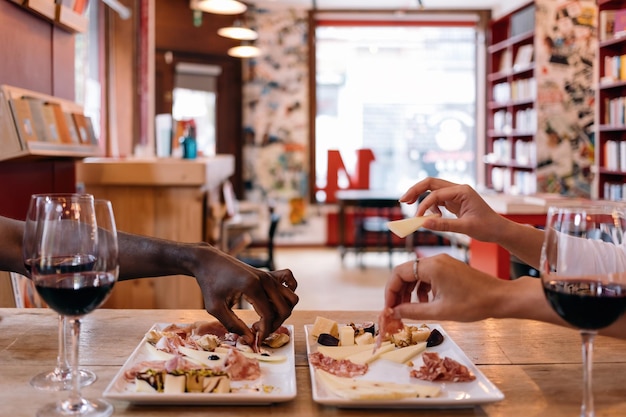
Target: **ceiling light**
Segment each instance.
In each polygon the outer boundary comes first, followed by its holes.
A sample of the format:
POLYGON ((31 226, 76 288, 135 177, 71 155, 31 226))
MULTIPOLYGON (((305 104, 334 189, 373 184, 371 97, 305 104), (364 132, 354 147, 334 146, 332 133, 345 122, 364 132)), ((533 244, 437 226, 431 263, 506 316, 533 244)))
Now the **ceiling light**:
POLYGON ((230 48, 227 52, 229 56, 240 58, 250 58, 257 57, 261 55, 261 51, 258 47, 251 45, 244 44, 242 45, 230 48))
POLYGON ((244 13, 247 9, 247 7, 244 3, 234 0, 191 0, 190 7, 195 10, 200 10, 209 13, 231 15, 244 13))
POLYGON ((258 33, 255 31, 242 25, 240 21, 238 20, 233 23, 233 26, 225 27, 221 28, 217 30, 218 35, 228 38, 239 40, 248 40, 246 41, 256 40, 258 37, 258 33))

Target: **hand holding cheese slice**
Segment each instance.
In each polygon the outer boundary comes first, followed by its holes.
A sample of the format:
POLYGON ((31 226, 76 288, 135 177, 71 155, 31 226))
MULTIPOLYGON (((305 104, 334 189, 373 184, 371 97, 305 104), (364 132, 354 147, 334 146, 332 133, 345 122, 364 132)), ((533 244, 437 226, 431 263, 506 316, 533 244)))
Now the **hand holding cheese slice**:
POLYGON ((426 398, 435 397, 440 394, 440 388, 436 386, 432 386, 417 384, 406 384, 387 382, 363 380, 359 379, 338 377, 320 369, 316 369, 316 376, 330 392, 340 397, 352 400, 382 400, 408 398, 426 398))
POLYGON ((433 217, 439 217, 439 215, 433 214, 432 215, 413 217, 399 220, 391 221, 387 223, 387 227, 395 234, 399 237, 403 238, 416 231, 421 228, 426 220, 433 217))

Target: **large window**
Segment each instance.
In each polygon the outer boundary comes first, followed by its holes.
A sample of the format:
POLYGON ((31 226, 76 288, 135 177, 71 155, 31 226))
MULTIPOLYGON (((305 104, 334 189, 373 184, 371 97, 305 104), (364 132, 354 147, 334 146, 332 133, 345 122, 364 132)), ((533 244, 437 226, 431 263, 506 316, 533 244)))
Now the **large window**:
MULTIPOLYGON (((356 149, 370 148, 376 156, 370 171, 370 188, 403 191, 410 185, 427 176, 433 176, 474 185, 476 181, 477 35, 476 24, 469 22, 438 24, 413 23, 383 24, 372 22, 347 23, 326 21, 316 27, 316 97, 317 103, 315 153, 315 167, 316 189, 325 189, 328 150, 339 150, 348 170, 355 165, 356 149)), ((318 201, 325 202, 325 192, 315 194, 318 201)))

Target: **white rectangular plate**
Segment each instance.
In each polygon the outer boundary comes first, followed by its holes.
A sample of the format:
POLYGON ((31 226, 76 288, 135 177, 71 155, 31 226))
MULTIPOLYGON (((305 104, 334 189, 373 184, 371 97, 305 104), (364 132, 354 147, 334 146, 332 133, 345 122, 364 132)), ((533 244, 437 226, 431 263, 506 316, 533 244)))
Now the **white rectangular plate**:
MULTIPOLYGON (((402 383, 413 383, 439 386, 441 390, 441 395, 433 398, 409 398, 398 400, 355 400, 345 399, 329 392, 321 382, 316 380, 316 374, 313 366, 309 365, 310 370, 313 400, 318 403, 344 408, 439 408, 470 407, 481 404, 499 401, 505 398, 503 394, 469 359, 465 354, 443 329, 440 325, 428 323, 431 329, 438 329, 444 337, 444 342, 438 346, 426 348, 428 352, 436 352, 442 357, 449 357, 466 366, 477 378, 472 382, 431 382, 418 380, 409 376, 408 366, 399 364, 386 360, 379 359, 370 364, 368 371, 365 375, 356 378, 378 381, 402 383)), ((307 345, 307 354, 316 352, 318 344, 311 334, 314 325, 305 325, 305 330, 307 345)), ((413 360, 415 368, 419 368, 423 363, 420 355, 413 360)))
MULTIPOLYGON (((296 397, 296 383, 294 345, 294 330, 292 325, 288 325, 290 336, 290 341, 287 345, 273 350, 276 355, 284 355, 287 359, 282 362, 260 362, 262 376, 254 381, 231 381, 232 388, 242 388, 236 392, 223 394, 209 393, 188 393, 172 394, 135 392, 134 383, 126 381, 124 377, 124 372, 130 369, 136 364, 146 360, 154 359, 146 346, 145 336, 102 394, 105 398, 126 401, 137 404, 226 405, 237 405, 268 404, 288 401, 296 397), (263 387, 272 387, 266 391, 263 387)), ((171 323, 156 323, 151 329, 161 330, 171 323)))

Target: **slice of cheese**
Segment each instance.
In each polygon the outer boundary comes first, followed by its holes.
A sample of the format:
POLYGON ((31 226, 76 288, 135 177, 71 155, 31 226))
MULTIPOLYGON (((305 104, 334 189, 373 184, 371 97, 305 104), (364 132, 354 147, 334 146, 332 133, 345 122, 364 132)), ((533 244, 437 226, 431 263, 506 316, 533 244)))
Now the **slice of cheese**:
POLYGON ((426 342, 422 342, 415 345, 412 345, 402 348, 383 353, 380 357, 380 359, 384 359, 392 361, 398 363, 403 364, 407 362, 422 352, 426 349, 426 342))
POLYGON ((135 379, 135 392, 153 393, 157 392, 155 388, 150 385, 147 381, 140 379, 135 379))
POLYGON ((372 362, 385 353, 391 351, 395 349, 395 345, 391 344, 387 344, 382 346, 375 350, 367 350, 363 351, 347 356, 345 359, 349 360, 354 363, 359 364, 368 364, 372 362))
MULTIPOLYGON (((284 355, 281 355, 272 353, 267 355, 258 353, 243 351, 238 351, 248 358, 255 359, 261 362, 281 362, 286 360, 288 358, 284 355)), ((232 348, 224 347, 217 347, 214 352, 223 354, 227 353, 232 348)))
POLYGON ((344 378, 333 375, 320 369, 316 369, 316 378, 332 393, 343 398, 354 400, 400 399, 401 398, 430 398, 440 396, 440 388, 437 386, 430 386, 419 384, 405 384, 386 382, 363 380, 352 378, 344 378))
POLYGON ((202 351, 182 346, 178 347, 178 351, 195 362, 213 369, 219 368, 220 369, 224 367, 228 353, 202 351))
POLYGON ((374 337, 371 333, 367 332, 364 333, 356 337, 355 338, 355 343, 358 345, 363 345, 374 344, 375 342, 374 337))
MULTIPOLYGON (((373 352, 375 345, 373 342, 372 344, 362 345, 340 346, 318 346, 317 351, 324 355, 332 358, 338 360, 344 359, 351 355, 357 354, 357 353, 365 351, 373 352)), ((391 342, 384 342, 383 345, 389 345, 391 342)))
POLYGON ((439 217, 439 215, 432 214, 434 215, 421 216, 392 221, 391 221, 386 224, 390 231, 391 231, 399 237, 403 238, 416 231, 421 228, 425 221, 430 218, 435 217, 439 217))
POLYGON ((162 360, 166 361, 171 359, 175 357, 176 355, 157 349, 154 345, 148 342, 146 342, 146 348, 149 353, 151 357, 151 359, 153 358, 157 360, 162 360))

